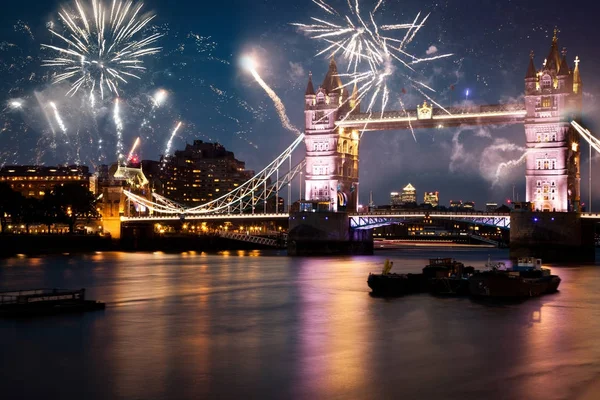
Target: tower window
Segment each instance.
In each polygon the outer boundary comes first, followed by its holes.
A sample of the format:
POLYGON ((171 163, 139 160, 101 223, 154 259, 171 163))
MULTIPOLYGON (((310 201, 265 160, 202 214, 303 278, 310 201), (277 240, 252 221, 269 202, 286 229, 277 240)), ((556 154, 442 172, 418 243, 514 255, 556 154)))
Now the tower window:
POLYGON ((550 97, 544 97, 542 100, 542 107, 552 107, 552 98, 550 97))
POLYGON ((542 88, 544 89, 548 89, 552 87, 552 80, 550 76, 549 75, 545 75, 542 79, 542 88))

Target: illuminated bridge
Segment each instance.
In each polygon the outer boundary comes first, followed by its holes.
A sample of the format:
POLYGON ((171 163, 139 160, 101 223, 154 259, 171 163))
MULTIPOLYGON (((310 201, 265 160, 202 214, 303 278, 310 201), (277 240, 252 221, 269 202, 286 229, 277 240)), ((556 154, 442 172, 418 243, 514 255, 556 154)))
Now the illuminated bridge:
POLYGON ((399 111, 387 111, 383 113, 362 113, 349 115, 346 119, 336 122, 335 126, 351 129, 359 129, 363 131, 389 130, 423 129, 454 127, 461 126, 502 125, 520 123, 524 123, 527 112, 524 104, 514 104, 486 105, 467 107, 434 108, 424 104, 415 110, 399 111))
MULTIPOLYGON (((446 219, 469 222, 475 224, 493 226, 506 229, 510 227, 510 215, 505 213, 461 212, 400 211, 376 211, 365 213, 349 213, 348 216, 351 229, 371 229, 419 218, 446 219)), ((290 218, 290 213, 220 214, 207 214, 188 214, 136 217, 121 217, 121 222, 145 222, 149 223, 175 221, 197 221, 202 222, 207 221, 262 220, 270 221, 275 220, 286 220, 290 218)), ((297 213, 291 218, 302 218, 303 214, 308 215, 313 213, 297 213)))
MULTIPOLYGON (((351 96, 343 85, 335 63, 332 58, 324 82, 315 89, 310 74, 304 98, 305 127, 303 133, 273 161, 246 183, 210 202, 192 207, 182 205, 156 194, 143 196, 143 191, 124 191, 129 205, 119 223, 189 220, 199 221, 222 220, 289 220, 290 232, 302 225, 305 232, 319 232, 325 242, 334 236, 338 241, 368 242, 368 230, 417 218, 450 219, 505 228, 511 227, 511 243, 530 245, 531 232, 544 225, 544 234, 565 245, 564 251, 576 251, 581 245, 583 220, 600 220, 599 214, 581 213, 580 184, 581 136, 595 149, 600 152, 600 141, 576 122, 581 118, 583 95, 578 56, 571 68, 564 52, 561 56, 555 31, 549 54, 540 69, 536 68, 532 53, 525 77, 525 103, 451 107, 425 103, 412 110, 361 113, 356 86, 351 96), (525 162, 526 200, 541 214, 530 217, 523 213, 513 215, 512 226, 510 214, 424 211, 378 211, 359 214, 359 145, 365 131, 388 130, 406 130, 523 123, 527 148, 525 162), (268 213, 267 201, 287 192, 287 204, 290 211, 292 185, 298 185, 303 207, 308 204, 311 208, 302 208, 303 213, 268 213), (292 165, 292 153, 298 149, 301 154, 300 161, 292 165), (322 217, 321 211, 330 213, 330 217, 322 217), (133 207, 140 216, 131 216, 133 207), (353 232, 348 239, 348 228, 353 232)), ((539 239, 535 246, 557 247, 539 239)), ((311 235, 295 241, 311 241, 311 235)))

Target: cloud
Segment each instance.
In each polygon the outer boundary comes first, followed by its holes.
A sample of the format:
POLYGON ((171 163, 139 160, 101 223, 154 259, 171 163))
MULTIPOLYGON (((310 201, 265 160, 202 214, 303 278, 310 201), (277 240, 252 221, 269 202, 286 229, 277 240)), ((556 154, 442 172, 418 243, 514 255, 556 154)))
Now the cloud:
POLYGON ((426 54, 428 55, 432 55, 438 52, 438 48, 436 46, 432 45, 426 50, 426 54))
POLYGON ((298 80, 306 77, 305 71, 301 64, 299 63, 291 62, 290 60, 289 65, 290 67, 289 72, 290 78, 293 80, 298 80))

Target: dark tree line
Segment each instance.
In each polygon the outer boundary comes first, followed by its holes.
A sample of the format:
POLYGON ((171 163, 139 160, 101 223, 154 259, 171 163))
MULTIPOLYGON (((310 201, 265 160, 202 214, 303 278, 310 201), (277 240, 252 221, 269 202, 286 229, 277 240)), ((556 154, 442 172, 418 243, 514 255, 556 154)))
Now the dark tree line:
POLYGON ((96 200, 89 190, 78 183, 68 183, 61 186, 55 186, 52 191, 46 192, 42 199, 28 198, 15 191, 5 182, 0 182, 0 222, 2 233, 6 233, 6 229, 9 223, 25 225, 28 234, 31 225, 41 224, 46 225, 49 232, 53 224, 64 224, 69 226, 69 232, 73 233, 77 220, 96 218, 98 214, 96 207, 96 200))

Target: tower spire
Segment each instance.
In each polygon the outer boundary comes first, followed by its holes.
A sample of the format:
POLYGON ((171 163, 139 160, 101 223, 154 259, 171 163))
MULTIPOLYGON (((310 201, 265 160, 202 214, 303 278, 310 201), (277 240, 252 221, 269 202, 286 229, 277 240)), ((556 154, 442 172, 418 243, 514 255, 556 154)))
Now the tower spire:
POLYGON ((579 66, 580 60, 578 56, 577 55, 574 61, 575 65, 575 68, 573 74, 573 92, 577 94, 580 93, 581 89, 581 85, 582 83, 580 75, 579 66))
POLYGON ((550 51, 547 58, 546 57, 546 62, 543 69, 549 70, 553 70, 558 73, 561 63, 560 53, 558 49, 558 32, 559 32, 558 28, 555 28, 550 51))
POLYGON ((537 74, 533 59, 534 58, 534 54, 533 49, 530 53, 530 60, 528 68, 525 79, 533 78, 536 78, 537 74))
POLYGON ((312 72, 309 72, 309 77, 307 86, 306 90, 305 95, 315 95, 315 93, 312 81, 312 72))
POLYGON ((326 91, 327 94, 331 93, 337 89, 341 89, 343 85, 340 78, 338 74, 336 63, 332 55, 330 60, 329 67, 328 71, 321 87, 326 91))
POLYGON ((563 47, 561 54, 562 54, 562 58, 560 66, 558 75, 569 75, 570 71, 566 57, 567 51, 566 47, 563 47))

